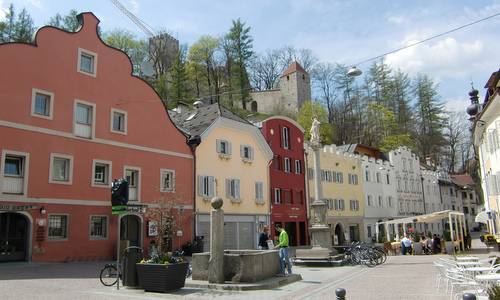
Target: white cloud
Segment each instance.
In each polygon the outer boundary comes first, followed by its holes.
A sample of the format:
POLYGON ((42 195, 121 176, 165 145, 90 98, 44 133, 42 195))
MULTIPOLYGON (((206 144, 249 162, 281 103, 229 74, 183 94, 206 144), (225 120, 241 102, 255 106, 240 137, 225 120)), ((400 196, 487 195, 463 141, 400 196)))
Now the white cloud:
POLYGON ((461 112, 459 113, 465 112, 465 110, 470 103, 468 98, 466 94, 465 93, 463 98, 450 98, 444 99, 445 109, 448 111, 457 112, 461 112))
POLYGON ((41 0, 28 0, 29 3, 33 6, 40 9, 41 7, 42 9, 42 5, 41 0))
MULTIPOLYGON (((488 55, 489 49, 491 45, 485 46, 481 40, 477 39, 466 41, 459 41, 453 37, 448 37, 433 43, 432 42, 412 47, 387 56, 386 61, 393 66, 414 74, 420 72, 426 73, 438 79, 445 77, 454 78, 460 78, 468 75, 472 72, 483 71, 486 64, 487 66, 493 56, 488 55)), ((413 43, 420 39, 414 39, 414 35, 409 35, 405 40, 404 45, 408 45, 413 43)))
POLYGON ((401 16, 402 15, 398 16, 389 16, 387 19, 388 22, 391 23, 398 25, 408 22, 408 20, 405 16, 401 16))

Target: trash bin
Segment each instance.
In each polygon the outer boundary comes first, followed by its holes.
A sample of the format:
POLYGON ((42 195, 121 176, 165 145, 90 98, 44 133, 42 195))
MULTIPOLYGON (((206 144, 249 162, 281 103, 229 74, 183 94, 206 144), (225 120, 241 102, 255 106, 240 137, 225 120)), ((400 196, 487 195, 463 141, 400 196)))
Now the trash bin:
POLYGON ((127 247, 124 251, 122 266, 122 278, 123 286, 138 287, 139 285, 139 280, 138 280, 136 264, 142 260, 143 256, 143 252, 142 248, 136 247, 127 247))

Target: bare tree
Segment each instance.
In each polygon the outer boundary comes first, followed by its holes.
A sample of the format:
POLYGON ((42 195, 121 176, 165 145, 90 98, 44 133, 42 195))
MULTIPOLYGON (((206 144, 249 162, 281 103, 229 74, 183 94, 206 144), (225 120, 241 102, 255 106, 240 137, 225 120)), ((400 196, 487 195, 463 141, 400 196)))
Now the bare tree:
POLYGON ((335 77, 335 66, 330 63, 318 63, 314 68, 312 72, 313 85, 319 89, 320 93, 320 97, 324 104, 326 105, 328 113, 328 119, 329 123, 333 123, 334 119, 334 102, 336 98, 335 77))
POLYGON ((264 53, 255 55, 251 61, 250 66, 251 77, 252 87, 257 90, 266 90, 273 89, 275 86, 279 77, 283 73, 283 68, 280 63, 279 58, 279 52, 276 50, 268 50, 264 53))
POLYGON ((460 162, 462 168, 469 156, 469 145, 467 133, 467 125, 465 122, 466 118, 461 114, 457 112, 446 112, 446 119, 444 123, 444 135, 446 142, 447 151, 444 151, 448 166, 448 172, 453 173, 457 170, 458 163, 460 162))
POLYGON ((278 51, 280 60, 283 70, 287 68, 293 61, 297 61, 309 74, 311 72, 314 66, 318 61, 318 59, 313 53, 310 49, 303 48, 297 49, 294 47, 289 45, 281 48, 276 51, 278 51))

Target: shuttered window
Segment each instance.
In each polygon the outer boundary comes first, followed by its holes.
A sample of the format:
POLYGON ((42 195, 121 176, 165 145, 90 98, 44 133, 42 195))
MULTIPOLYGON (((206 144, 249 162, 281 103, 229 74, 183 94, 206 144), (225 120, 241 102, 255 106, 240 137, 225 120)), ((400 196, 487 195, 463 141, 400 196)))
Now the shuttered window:
POLYGON ((215 196, 215 178, 212 176, 204 176, 200 175, 199 177, 198 175, 198 195, 206 198, 210 198, 215 196))
POLYGON ((234 201, 239 201, 240 199, 240 180, 238 179, 226 179, 226 197, 234 201))
POLYGON ((264 203, 263 187, 263 183, 261 182, 255 182, 255 199, 257 203, 264 203))

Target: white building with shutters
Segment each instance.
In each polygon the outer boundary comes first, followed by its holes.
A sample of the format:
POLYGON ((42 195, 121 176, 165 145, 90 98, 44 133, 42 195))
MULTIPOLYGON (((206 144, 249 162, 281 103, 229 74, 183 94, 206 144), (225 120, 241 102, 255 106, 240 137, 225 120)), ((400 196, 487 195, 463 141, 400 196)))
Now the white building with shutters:
POLYGON ((259 230, 262 226, 270 224, 270 205, 269 164, 273 157, 273 153, 261 132, 257 127, 234 114, 224 107, 217 104, 199 105, 192 110, 185 110, 181 108, 169 112, 172 119, 188 136, 189 143, 195 148, 196 183, 195 216, 195 231, 197 236, 202 236, 204 241, 204 250, 208 252, 210 244, 210 224, 209 220, 211 207, 210 200, 214 197, 221 197, 223 201, 223 209, 225 213, 224 228, 225 249, 256 249, 259 230))
MULTIPOLYGON (((389 161, 374 158, 372 157, 364 156, 360 158, 362 162, 361 165, 363 181, 363 187, 365 207, 365 212, 363 220, 364 231, 365 233, 364 240, 368 242, 375 241, 377 229, 379 231, 381 239, 386 238, 386 232, 383 226, 376 228, 376 222, 391 220, 398 214, 397 207, 397 195, 395 181, 395 170, 389 161)), ((395 236, 394 226, 391 224, 387 229, 391 238, 395 236)))

